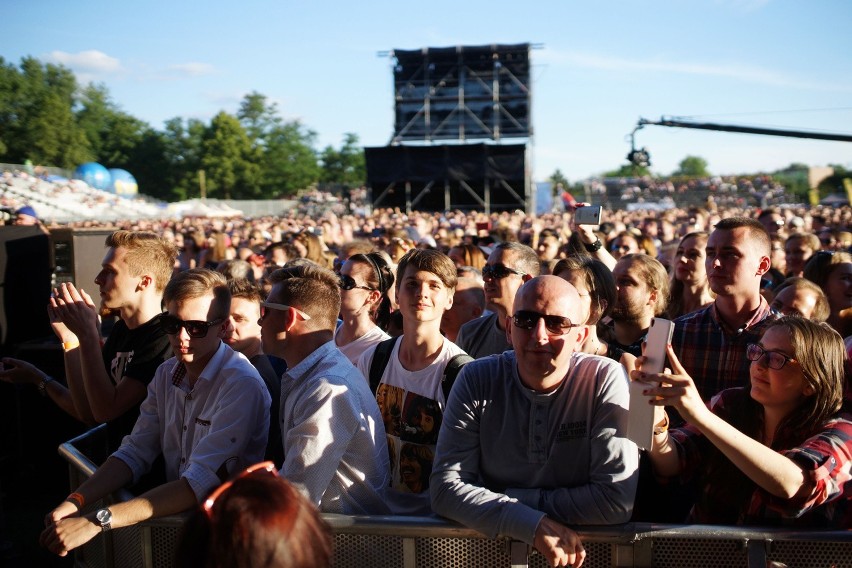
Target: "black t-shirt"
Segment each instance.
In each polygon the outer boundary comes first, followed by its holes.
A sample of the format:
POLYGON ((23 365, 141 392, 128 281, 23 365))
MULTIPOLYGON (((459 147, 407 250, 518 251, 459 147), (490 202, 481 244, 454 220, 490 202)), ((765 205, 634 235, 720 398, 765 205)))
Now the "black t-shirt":
MULTIPOLYGON (((153 378, 158 367, 166 360, 172 357, 172 352, 168 337, 160 326, 158 315, 135 329, 129 329, 123 320, 119 319, 114 326, 102 350, 104 365, 113 384, 118 385, 121 380, 136 380, 147 386, 153 378)), ((122 415, 107 424, 108 450, 111 453, 117 449, 123 437, 130 433, 139 415, 141 401, 122 415)))

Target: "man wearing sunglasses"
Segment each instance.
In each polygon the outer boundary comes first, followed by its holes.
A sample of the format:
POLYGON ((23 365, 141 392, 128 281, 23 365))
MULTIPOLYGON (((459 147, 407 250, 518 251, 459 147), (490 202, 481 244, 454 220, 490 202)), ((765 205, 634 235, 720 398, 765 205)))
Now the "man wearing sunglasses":
POLYGON ((540 274, 540 264, 536 252, 528 246, 514 242, 504 242, 495 246, 482 270, 486 305, 493 313, 473 320, 461 326, 458 332, 456 344, 473 358, 479 358, 503 352, 512 348, 507 338, 505 324, 507 316, 511 314, 516 293, 523 283, 540 274))
POLYGON ((176 356, 161 365, 150 385, 136 424, 119 449, 68 499, 47 515, 50 523, 41 535, 41 544, 53 552, 62 555, 90 540, 102 531, 134 525, 150 518, 177 513, 195 506, 230 476, 263 459, 268 435, 270 396, 257 371, 246 358, 223 343, 222 338, 228 325, 230 293, 223 275, 207 269, 193 269, 174 276, 163 293, 167 311, 159 320, 176 356), (79 517, 79 511, 88 503, 93 503, 140 479, 161 452, 164 459, 167 482, 135 498, 79 517))
POLYGON ((587 335, 579 293, 568 281, 547 274, 525 282, 515 298, 513 316, 505 321, 514 350, 468 363, 452 389, 439 436, 431 484, 433 511, 493 537, 502 535, 534 545, 553 566, 578 565, 586 553, 577 535, 566 524, 617 524, 630 519, 637 482, 638 450, 626 437, 629 398, 627 377, 622 366, 611 360, 577 351, 587 335))
POLYGON ((306 260, 276 271, 268 277, 272 286, 260 319, 264 352, 285 359, 288 368, 281 378, 280 422, 284 461, 280 474, 291 482, 323 512, 346 514, 385 514, 389 512, 384 502, 384 492, 390 477, 385 432, 377 404, 364 378, 335 345, 333 338, 341 303, 338 275, 306 260))

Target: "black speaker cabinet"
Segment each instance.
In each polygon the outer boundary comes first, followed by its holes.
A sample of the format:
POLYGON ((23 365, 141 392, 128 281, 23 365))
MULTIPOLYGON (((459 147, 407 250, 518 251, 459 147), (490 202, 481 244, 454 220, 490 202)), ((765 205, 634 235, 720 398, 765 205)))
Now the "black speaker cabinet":
POLYGON ((101 269, 101 263, 107 251, 105 244, 106 239, 115 229, 72 229, 64 228, 52 230, 51 235, 52 245, 51 249, 54 268, 54 285, 66 282, 73 282, 76 286, 89 290, 95 290, 94 279, 101 269))
POLYGON ((4 353, 8 353, 7 346, 51 335, 47 309, 51 288, 50 248, 48 235, 39 226, 0 226, 0 310, 0 346, 4 353))

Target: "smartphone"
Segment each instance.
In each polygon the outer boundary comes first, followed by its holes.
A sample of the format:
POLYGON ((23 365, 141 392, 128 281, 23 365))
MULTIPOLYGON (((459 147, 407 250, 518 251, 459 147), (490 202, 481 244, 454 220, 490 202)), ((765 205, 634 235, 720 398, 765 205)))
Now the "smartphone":
POLYGON ((586 205, 588 206, 577 207, 574 213, 574 222, 579 225, 599 225, 601 222, 601 214, 602 210, 601 206, 596 206, 586 205))
POLYGON ((645 346, 643 355, 646 359, 642 367, 642 371, 648 373, 660 373, 664 371, 666 360, 666 347, 671 341, 674 329, 674 322, 661 318, 654 318, 651 323, 651 326, 646 336, 645 346))
MULTIPOLYGON (((650 398, 642 393, 648 387, 648 383, 634 381, 630 381, 630 399, 628 419, 627 437, 641 448, 649 448, 653 440, 653 430, 655 422, 655 406, 648 403, 650 398)), ((661 318, 654 318, 647 333, 643 354, 646 359, 642 366, 642 371, 646 373, 660 373, 665 370, 667 358, 666 349, 671 340, 674 329, 674 322, 661 318)))

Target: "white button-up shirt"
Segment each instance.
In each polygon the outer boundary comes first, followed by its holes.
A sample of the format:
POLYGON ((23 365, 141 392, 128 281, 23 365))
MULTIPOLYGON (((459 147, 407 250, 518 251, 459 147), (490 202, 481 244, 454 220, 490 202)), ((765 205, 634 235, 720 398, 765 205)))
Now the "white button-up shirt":
POLYGON ((132 431, 113 455, 125 463, 132 470, 135 482, 147 471, 160 451, 164 456, 167 481, 186 478, 200 502, 212 490, 236 472, 263 460, 267 442, 271 399, 267 389, 257 371, 243 355, 222 343, 191 389, 179 371, 180 365, 175 357, 161 364, 148 387, 147 396, 140 408, 140 415, 132 431))

